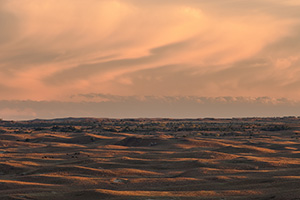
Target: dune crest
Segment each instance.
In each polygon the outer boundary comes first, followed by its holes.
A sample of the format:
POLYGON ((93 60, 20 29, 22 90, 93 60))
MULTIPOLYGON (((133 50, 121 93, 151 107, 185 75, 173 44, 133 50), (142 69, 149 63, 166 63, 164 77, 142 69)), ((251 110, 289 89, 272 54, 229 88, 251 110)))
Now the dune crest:
POLYGON ((77 119, 71 119, 22 121, 18 122, 6 121, 0 121, 0 199, 115 199, 276 199, 294 199, 300 197, 300 149, 299 135, 300 131, 300 118, 256 118, 234 119, 102 119, 86 118, 77 119))

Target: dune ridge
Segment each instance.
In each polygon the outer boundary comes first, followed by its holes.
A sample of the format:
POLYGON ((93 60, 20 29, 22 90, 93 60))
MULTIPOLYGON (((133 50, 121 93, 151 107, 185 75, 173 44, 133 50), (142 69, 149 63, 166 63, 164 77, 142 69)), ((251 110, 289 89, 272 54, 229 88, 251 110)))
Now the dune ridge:
POLYGON ((191 199, 298 199, 300 195, 300 145, 299 141, 300 125, 300 118, 283 118, 208 119, 116 119, 74 118, 54 120, 12 121, 0 121, 0 199, 50 199, 143 199, 147 200, 162 199, 166 200, 191 199))

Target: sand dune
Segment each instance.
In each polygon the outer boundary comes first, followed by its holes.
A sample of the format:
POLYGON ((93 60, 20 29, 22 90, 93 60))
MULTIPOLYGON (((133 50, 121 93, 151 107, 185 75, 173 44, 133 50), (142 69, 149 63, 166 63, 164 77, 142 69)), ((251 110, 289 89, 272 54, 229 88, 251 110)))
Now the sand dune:
POLYGON ((167 200, 190 199, 300 199, 300 144, 299 139, 300 127, 298 118, 254 118, 252 119, 233 119, 229 120, 195 119, 178 120, 166 119, 105 119, 39 120, 23 122, 14 122, 0 121, 0 199, 142 199, 148 200, 161 199, 167 200))

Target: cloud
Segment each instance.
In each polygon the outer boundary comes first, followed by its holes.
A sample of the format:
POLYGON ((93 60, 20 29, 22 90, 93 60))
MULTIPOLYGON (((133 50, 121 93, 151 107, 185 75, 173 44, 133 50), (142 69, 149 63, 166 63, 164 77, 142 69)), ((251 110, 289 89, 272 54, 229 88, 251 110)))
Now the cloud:
POLYGON ((18 31, 18 22, 15 16, 9 12, 4 9, 0 3, 0 24, 1 28, 0 37, 0 44, 3 45, 4 45, 14 37, 18 31))
POLYGON ((5 108, 0 110, 0 116, 4 119, 11 119, 15 120, 26 119, 31 119, 36 117, 37 115, 33 110, 29 109, 21 109, 23 108, 13 109, 5 108))
POLYGON ((228 118, 235 117, 262 117, 297 116, 300 108, 300 103, 286 99, 278 99, 267 97, 260 97, 256 98, 250 97, 218 97, 214 98, 210 97, 182 96, 119 96, 100 94, 81 94, 73 97, 72 101, 63 102, 55 101, 0 101, 0 115, 5 120, 19 120, 39 118, 47 119, 65 117, 93 117, 126 118, 150 117, 155 118, 159 117, 172 118, 193 118, 216 117, 228 118))
POLYGON ((267 0, 239 1, 231 0, 227 1, 215 0, 211 1, 197 0, 168 0, 164 1, 114 0, 101 1, 95 0, 63 0, 58 2, 54 0, 2 0, 0 6, 0 26, 4 28, 0 35, 0 80, 2 99, 61 100, 67 100, 68 96, 80 93, 108 93, 116 95, 150 95, 157 96, 168 95, 223 96, 268 96, 276 98, 286 97, 300 99, 300 95, 294 95, 294 91, 299 91, 298 81, 300 77, 298 70, 299 63, 298 52, 299 25, 300 9, 296 2, 292 0, 287 1, 267 0))
POLYGON ((72 96, 70 100, 73 100, 73 102, 91 102, 95 103, 108 102, 120 103, 125 102, 147 102, 151 103, 155 102, 168 103, 172 103, 176 102, 185 103, 208 104, 213 104, 215 103, 220 104, 224 103, 225 104, 237 104, 244 103, 274 105, 295 105, 300 103, 300 101, 296 101, 285 98, 273 98, 265 96, 257 97, 250 97, 240 96, 238 97, 228 96, 210 97, 192 96, 183 95, 179 96, 165 96, 167 95, 161 96, 123 96, 106 94, 98 93, 87 93, 85 94, 80 94, 72 96))
POLYGON ((136 58, 117 59, 104 62, 90 64, 86 65, 82 65, 56 73, 49 77, 45 79, 45 82, 49 84, 61 84, 67 82, 74 82, 79 80, 88 78, 91 76, 95 76, 95 74, 101 74, 101 77, 107 77, 105 80, 115 79, 116 76, 131 72, 137 71, 149 68, 156 68, 152 66, 150 67, 146 65, 153 63, 158 61, 169 54, 175 51, 175 52, 179 49, 184 47, 184 46, 188 45, 188 42, 179 42, 177 43, 169 44, 164 46, 155 48, 150 50, 150 54, 149 55, 136 58))

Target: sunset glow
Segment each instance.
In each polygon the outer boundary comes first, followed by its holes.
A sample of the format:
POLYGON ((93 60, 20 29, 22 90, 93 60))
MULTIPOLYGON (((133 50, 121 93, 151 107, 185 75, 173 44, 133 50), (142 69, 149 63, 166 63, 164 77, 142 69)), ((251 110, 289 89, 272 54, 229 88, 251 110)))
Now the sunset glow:
MULTIPOLYGON (((60 1, 50 0, 0 0, 0 82, 1 100, 59 101, 68 102, 95 101, 90 99, 84 99, 79 95, 100 94, 126 97, 133 96, 141 97, 150 96, 188 96, 218 98, 226 96, 252 98, 266 97, 278 99, 286 98, 290 101, 300 101, 300 58, 299 54, 300 46, 300 4, 296 1, 261 0, 245 1, 231 0, 227 1, 215 0, 211 1, 179 0, 160 1, 156 0, 108 0, 104 1, 94 0, 64 0, 60 1)), ((4 107, 2 113, 13 112, 4 107)))

